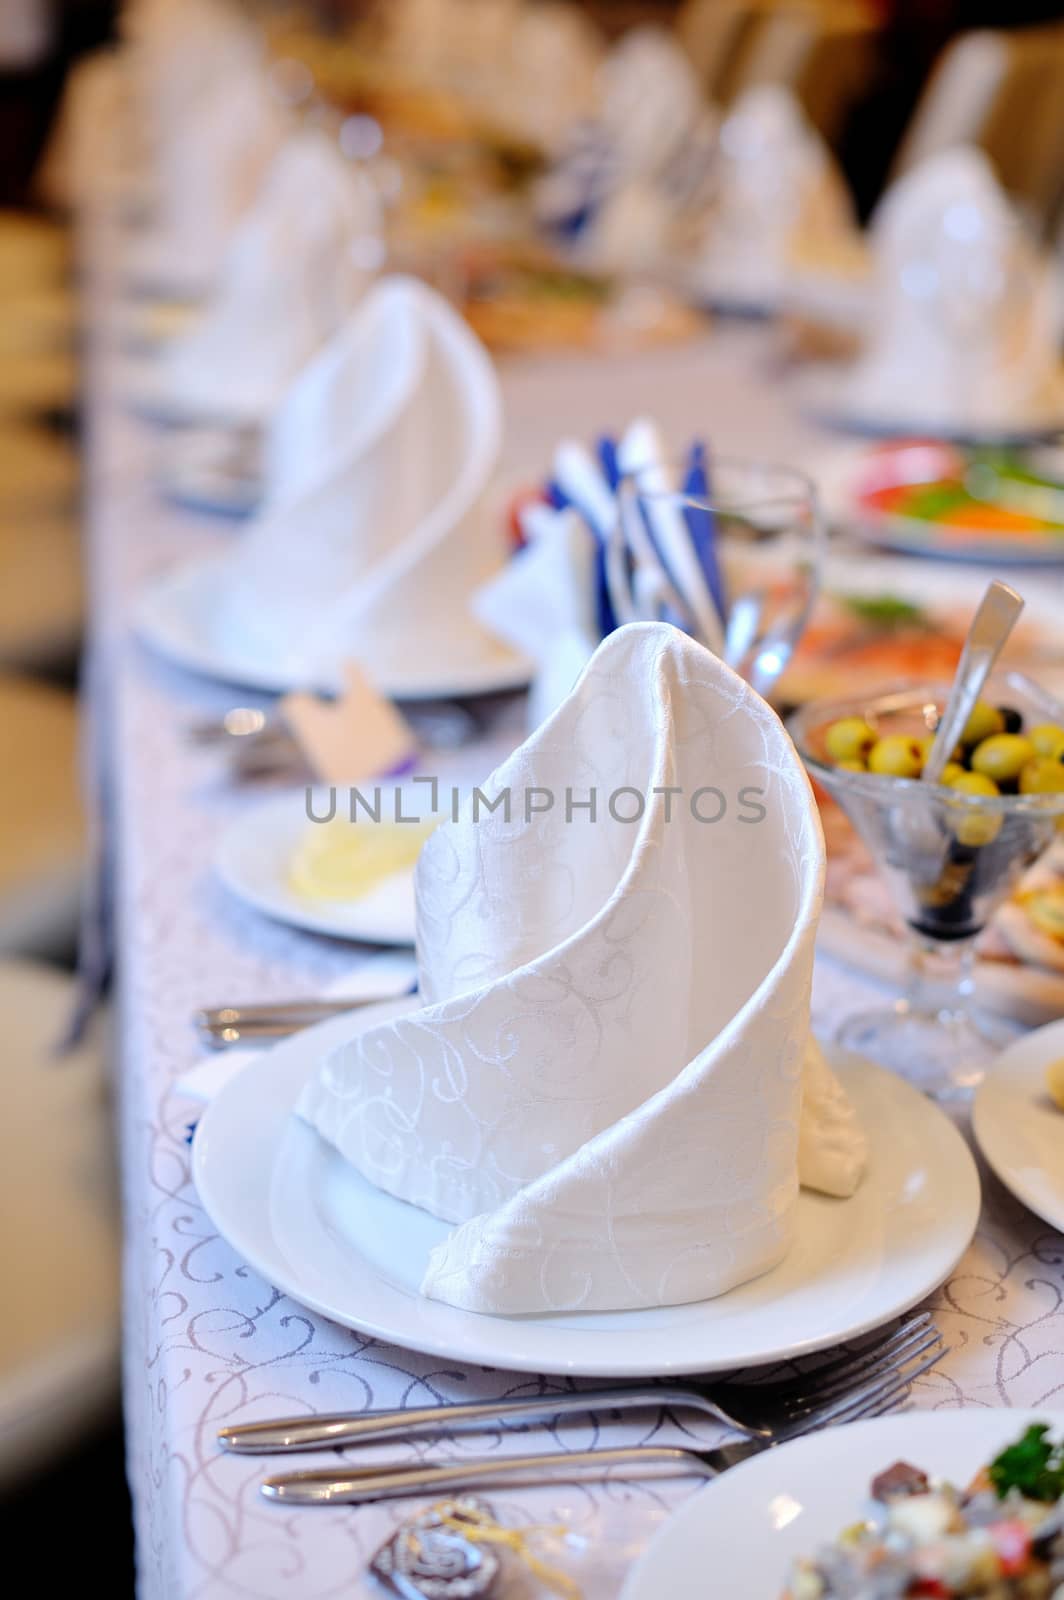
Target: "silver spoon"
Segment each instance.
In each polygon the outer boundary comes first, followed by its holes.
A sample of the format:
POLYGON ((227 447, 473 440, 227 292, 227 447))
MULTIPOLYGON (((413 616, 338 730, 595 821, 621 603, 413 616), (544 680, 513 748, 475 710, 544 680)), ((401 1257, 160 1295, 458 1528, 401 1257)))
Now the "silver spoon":
POLYGON ((924 782, 938 784, 990 673, 1026 602, 1010 587, 999 580, 993 580, 988 586, 968 631, 955 677, 922 776, 924 782))

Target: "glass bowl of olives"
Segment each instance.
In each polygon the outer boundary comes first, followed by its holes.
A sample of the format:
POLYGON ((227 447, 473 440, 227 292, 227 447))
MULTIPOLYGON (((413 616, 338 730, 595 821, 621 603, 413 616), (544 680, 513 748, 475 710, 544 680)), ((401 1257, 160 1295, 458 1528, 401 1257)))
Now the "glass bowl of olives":
POLYGON ((921 779, 950 685, 905 685, 871 696, 810 703, 790 719, 790 732, 814 781, 839 803, 874 856, 909 937, 906 993, 889 1009, 852 1018, 838 1035, 843 1045, 899 1071, 924 1090, 944 1099, 972 1091, 1009 1035, 997 1024, 974 1013, 974 942, 1024 870, 1043 852, 1064 820, 1064 707, 1022 674, 1002 671, 991 677, 937 786, 921 779))

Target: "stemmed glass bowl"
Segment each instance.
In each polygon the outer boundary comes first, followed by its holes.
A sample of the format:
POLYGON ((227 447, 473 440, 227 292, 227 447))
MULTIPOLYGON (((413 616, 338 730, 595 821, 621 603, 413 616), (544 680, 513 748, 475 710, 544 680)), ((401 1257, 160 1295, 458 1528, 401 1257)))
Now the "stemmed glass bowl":
MULTIPOLYGON (((972 796, 920 781, 840 768, 826 756, 825 735, 830 725, 842 717, 863 717, 878 734, 923 735, 934 731, 948 696, 949 685, 902 685, 876 695, 810 703, 792 717, 788 726, 810 774, 844 809, 888 884, 908 941, 908 977, 905 992, 892 1007, 851 1018, 839 1033, 839 1043, 900 1072, 925 1091, 943 1100, 968 1094, 980 1080, 1009 1035, 1003 1026, 975 1013, 974 945, 997 906, 1007 897, 1021 874, 1048 846, 1064 813, 1064 793, 972 796)), ((982 698, 1021 713, 1025 730, 1044 723, 1064 723, 1064 707, 1022 674, 1002 671, 991 678, 982 698)))

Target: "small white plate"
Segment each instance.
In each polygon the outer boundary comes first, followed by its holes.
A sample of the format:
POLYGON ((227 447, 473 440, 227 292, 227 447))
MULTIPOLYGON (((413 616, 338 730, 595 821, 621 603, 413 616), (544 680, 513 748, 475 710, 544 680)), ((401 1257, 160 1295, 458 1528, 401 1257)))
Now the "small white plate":
POLYGON ((1048 1407, 1038 1411, 981 1408, 948 1412, 912 1412, 827 1430, 772 1450, 734 1468, 695 1493, 667 1523, 629 1573, 620 1600, 723 1600, 779 1600, 792 1560, 810 1555, 864 1515, 871 1478, 900 1459, 961 1485, 965 1482, 1036 1420, 1059 1424, 1059 1413, 1048 1407))
POLYGON ((1053 1104, 1045 1088, 1045 1070, 1052 1061, 1064 1055, 1064 1019, 1027 1034, 1008 1047, 990 1069, 975 1096, 972 1114, 973 1133, 983 1154, 994 1173, 1023 1204, 1056 1229, 1064 1232, 1064 1113, 1053 1104))
MULTIPOLYGON (((313 682, 284 663, 241 653, 237 640, 220 641, 208 625, 221 582, 219 557, 213 556, 180 566, 149 585, 142 593, 135 615, 135 630, 150 647, 177 665, 222 682, 267 693, 285 693, 295 689, 315 689, 326 693, 337 690, 339 671, 313 682)), ((385 677, 374 673, 371 662, 364 664, 378 692, 397 700, 455 699, 526 688, 532 674, 532 664, 482 630, 471 616, 462 639, 468 650, 460 656, 434 660, 418 654, 417 641, 412 638, 406 667, 385 677)))
POLYGON ((808 373, 796 382, 795 391, 803 410, 819 422, 842 431, 875 438, 929 438, 958 443, 1016 445, 1033 444, 1059 436, 1064 430, 1064 368, 1045 397, 1033 398, 1025 413, 1013 413, 974 424, 961 417, 946 421, 935 421, 919 414, 919 382, 913 384, 913 412, 894 414, 854 402, 850 367, 835 367, 808 373))
POLYGON ((226 1086, 208 1107, 194 1138, 193 1168, 200 1197, 217 1230, 264 1278, 301 1303, 343 1325, 392 1343, 450 1359, 514 1370, 620 1377, 712 1372, 771 1362, 831 1346, 881 1324, 917 1303, 947 1278, 967 1248, 978 1220, 981 1193, 973 1159, 961 1136, 939 1109, 899 1078, 851 1057, 838 1064, 872 1143, 870 1170, 857 1195, 844 1203, 803 1191, 794 1247, 776 1270, 713 1301, 635 1311, 508 1317, 473 1314, 423 1297, 418 1290, 429 1253, 449 1232, 449 1225, 373 1187, 291 1111, 304 1084, 329 1048, 418 1004, 407 999, 334 1020, 281 1043, 226 1086))
MULTIPOLYGON (((283 793, 241 815, 219 838, 214 857, 214 868, 228 889, 247 904, 273 918, 306 930, 338 938, 387 945, 413 945, 415 940, 415 907, 413 871, 404 871, 381 882, 357 901, 316 901, 301 896, 290 887, 289 876, 293 856, 310 829, 305 789, 283 793)), ((405 816, 419 815, 428 795, 428 785, 399 787, 405 816)), ((314 816, 326 815, 327 796, 316 790, 313 801, 314 816)), ((347 791, 338 791, 337 799, 343 816, 347 791)), ((372 782, 359 786, 368 799, 372 799, 372 782)), ((373 827, 372 821, 361 821, 356 825, 373 827)), ((382 790, 389 786, 381 779, 382 790)))

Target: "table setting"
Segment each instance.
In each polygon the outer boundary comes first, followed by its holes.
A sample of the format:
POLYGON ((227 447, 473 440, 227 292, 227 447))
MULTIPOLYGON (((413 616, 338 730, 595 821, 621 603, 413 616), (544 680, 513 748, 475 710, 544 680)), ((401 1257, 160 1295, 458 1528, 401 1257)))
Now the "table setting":
MULTIPOLYGON (((663 1588, 774 1599, 1055 1592, 1064 1275, 1063 1113, 1064 777, 1057 573, 1022 547, 1056 527, 1056 457, 1019 418, 1049 367, 1048 303, 1015 296, 1041 273, 980 161, 955 150, 891 195, 873 239, 875 310, 840 411, 863 428, 918 336, 899 287, 916 255, 956 264, 934 197, 949 194, 966 247, 1004 266, 1009 306, 988 305, 920 357, 930 376, 904 445, 840 444, 824 408, 779 360, 798 232, 854 232, 832 159, 786 94, 751 91, 721 119, 652 29, 573 77, 573 113, 555 128, 529 228, 551 229, 605 148, 608 198, 563 244, 566 260, 642 277, 678 217, 701 237, 718 313, 672 345, 493 351, 446 282, 394 259, 387 116, 373 155, 339 137, 388 53, 380 18, 336 53, 347 100, 330 121, 276 93, 269 53, 301 54, 296 32, 252 26, 211 0, 188 10, 141 0, 128 23, 132 115, 142 131, 149 220, 133 222, 110 181, 78 197, 87 335, 94 697, 111 776, 95 803, 113 848, 120 1135, 126 1203, 125 1409, 143 1596, 375 1594, 638 1600, 663 1588), (203 251, 171 253, 182 272, 153 279, 145 264, 172 235, 194 125, 254 183, 203 196, 203 251), (896 524, 935 516, 900 500, 943 488, 1038 524, 952 536, 951 562, 896 524), (794 160, 804 197, 782 235, 757 212, 777 150, 794 160), (130 312, 147 292, 185 315, 132 357, 130 312), (747 250, 757 317, 720 285, 747 250), (887 1563, 895 1588, 860 1587, 855 1578, 887 1563)), ((477 0, 480 49, 495 62, 522 8, 477 0)), ((492 77, 421 65, 422 79, 467 111, 492 77)), ((403 7, 407 40, 442 54, 445 6, 403 7)), ((325 97, 330 49, 314 36, 315 97, 325 97)))

